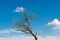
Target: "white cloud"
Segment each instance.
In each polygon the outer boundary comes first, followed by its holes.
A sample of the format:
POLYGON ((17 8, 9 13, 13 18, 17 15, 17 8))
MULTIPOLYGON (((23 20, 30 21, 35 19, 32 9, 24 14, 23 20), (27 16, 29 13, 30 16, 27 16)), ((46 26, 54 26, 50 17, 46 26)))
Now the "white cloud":
POLYGON ((0 30, 0 34, 5 34, 16 33, 22 33, 19 31, 14 30, 16 29, 6 29, 4 30, 0 30))
POLYGON ((58 19, 54 19, 54 20, 48 23, 47 25, 50 26, 54 26, 53 29, 55 30, 59 30, 60 28, 60 21, 58 19))
MULTIPOLYGON (((0 37, 0 40, 33 40, 35 39, 31 36, 14 36, 10 37, 0 37)), ((39 35, 38 40, 60 40, 60 37, 52 36, 48 36, 44 37, 40 36, 39 35)))
POLYGON ((16 12, 24 12, 24 8, 22 7, 18 7, 13 11, 16 12))
POLYGON ((8 37, 4 38, 6 37, 1 37, 0 40, 30 40, 34 39, 30 36, 31 37, 27 36, 11 36, 13 37, 8 37))
MULTIPOLYGON (((34 37, 32 36, 26 36, 18 34, 18 35, 13 35, 13 34, 10 36, 2 36, 4 35, 0 36, 0 40, 34 40, 34 37)), ((40 36, 39 35, 38 40, 60 40, 60 37, 54 36, 46 36, 44 37, 40 36)), ((0 30, 0 34, 6 34, 11 35, 8 33, 14 32, 14 34, 17 33, 17 32, 16 30, 12 29, 8 29, 4 30, 0 30)), ((20 33, 22 32, 18 32, 19 33, 20 33)))

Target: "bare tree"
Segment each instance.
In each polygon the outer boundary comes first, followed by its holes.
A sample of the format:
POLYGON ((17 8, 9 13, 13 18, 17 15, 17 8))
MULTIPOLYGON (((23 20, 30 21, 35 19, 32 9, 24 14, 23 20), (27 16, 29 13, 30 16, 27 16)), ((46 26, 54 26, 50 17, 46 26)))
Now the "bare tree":
POLYGON ((38 40, 38 36, 36 31, 35 35, 31 29, 30 24, 31 19, 34 18, 34 15, 29 16, 27 11, 24 11, 23 13, 24 17, 25 18, 21 19, 21 22, 17 21, 15 21, 15 25, 19 26, 17 28, 19 29, 16 31, 20 31, 23 32, 27 34, 31 34, 35 39, 36 40, 38 40))

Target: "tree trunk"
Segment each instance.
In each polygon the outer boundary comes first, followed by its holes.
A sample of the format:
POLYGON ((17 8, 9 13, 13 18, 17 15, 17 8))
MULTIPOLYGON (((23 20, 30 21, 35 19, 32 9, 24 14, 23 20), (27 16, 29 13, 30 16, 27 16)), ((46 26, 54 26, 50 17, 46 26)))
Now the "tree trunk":
POLYGON ((35 40, 38 40, 38 33, 36 31, 36 35, 34 36, 36 36, 35 40))
POLYGON ((37 31, 35 35, 31 30, 29 30, 32 35, 35 39, 36 40, 38 40, 38 36, 37 31))
POLYGON ((38 40, 36 37, 35 40, 38 40))

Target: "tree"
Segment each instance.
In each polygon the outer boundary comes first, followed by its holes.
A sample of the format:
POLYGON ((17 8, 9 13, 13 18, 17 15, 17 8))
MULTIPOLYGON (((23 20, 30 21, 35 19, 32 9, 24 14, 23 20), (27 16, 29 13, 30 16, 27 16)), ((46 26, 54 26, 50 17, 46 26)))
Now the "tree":
POLYGON ((25 9, 23 13, 24 17, 25 18, 21 19, 21 22, 17 21, 15 21, 15 25, 19 27, 16 27, 19 29, 16 31, 19 31, 23 32, 27 34, 31 34, 35 39, 35 40, 39 40, 38 39, 37 31, 35 35, 31 29, 30 24, 31 19, 32 19, 36 16, 33 15, 29 16, 27 11, 25 9))

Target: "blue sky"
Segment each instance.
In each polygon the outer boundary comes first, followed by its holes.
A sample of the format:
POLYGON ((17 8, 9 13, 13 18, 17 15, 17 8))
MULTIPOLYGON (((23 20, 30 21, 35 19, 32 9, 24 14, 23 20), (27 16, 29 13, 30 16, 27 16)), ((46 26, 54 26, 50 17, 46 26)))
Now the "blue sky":
MULTIPOLYGON (((36 15, 36 19, 33 19, 31 25, 32 28, 34 32, 38 32, 38 34, 44 36, 49 36, 47 35, 52 36, 60 36, 59 32, 60 34, 60 24, 59 26, 60 22, 60 0, 0 0, 0 30, 10 29, 15 27, 13 23, 13 20, 14 18, 19 19, 19 18, 21 15, 21 13, 14 12, 13 10, 14 10, 18 7, 22 7, 26 9, 28 12, 32 14, 33 13, 37 14, 36 15), (52 29, 55 28, 57 29, 52 29)), ((12 35, 14 34, 13 32, 12 35)), ((3 36, 3 35, 2 34, 2 36, 3 36)))

